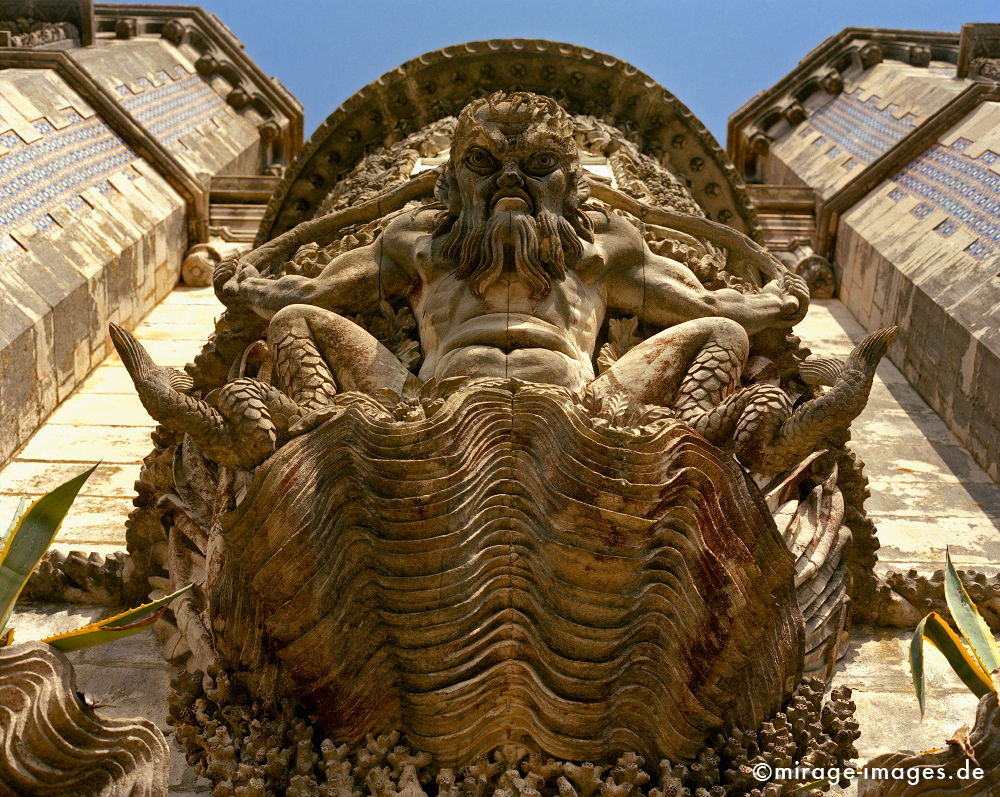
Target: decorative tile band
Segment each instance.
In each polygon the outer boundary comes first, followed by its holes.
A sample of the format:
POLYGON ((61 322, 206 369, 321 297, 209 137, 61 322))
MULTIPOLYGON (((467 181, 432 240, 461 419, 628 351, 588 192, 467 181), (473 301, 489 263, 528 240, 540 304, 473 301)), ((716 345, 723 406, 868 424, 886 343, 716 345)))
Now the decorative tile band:
POLYGON ((62 206, 77 214, 87 211, 88 206, 79 196, 90 187, 106 192, 114 190, 106 178, 121 171, 133 179, 138 175, 129 166, 139 157, 98 116, 84 119, 73 109, 60 111, 70 124, 58 130, 43 119, 32 123, 42 137, 28 144, 12 130, 0 134, 0 143, 5 151, 0 158, 0 261, 10 259, 25 252, 9 234, 23 225, 31 223, 38 232, 57 224, 49 212, 62 206))
POLYGON ((911 213, 923 219, 933 206, 949 213, 949 218, 934 229, 940 234, 948 237, 957 229, 964 227, 978 234, 978 239, 963 250, 976 259, 982 260, 994 254, 1000 247, 1000 175, 988 167, 997 162, 1000 155, 987 149, 975 160, 964 153, 967 147, 974 142, 960 137, 949 146, 936 144, 889 179, 896 185, 887 195, 896 201, 910 193, 922 200, 911 213), (927 208, 927 212, 917 213, 921 208, 927 208))
POLYGON ((842 93, 813 113, 806 123, 823 135, 818 144, 830 143, 835 146, 827 153, 830 158, 847 151, 853 156, 852 160, 867 165, 883 154, 914 128, 915 114, 907 114, 901 118, 894 117, 900 106, 892 104, 883 109, 876 108, 880 98, 873 96, 863 103, 858 96, 862 89, 858 88, 851 93, 842 93))
MULTIPOLYGON (((174 72, 180 76, 174 81, 155 87, 147 78, 139 78, 134 84, 142 88, 137 94, 124 85, 116 87, 125 108, 130 111, 146 130, 165 146, 174 150, 184 149, 179 139, 188 136, 199 139, 203 136, 197 131, 197 127, 216 118, 228 119, 236 115, 222 99, 199 76, 187 74, 182 67, 175 66, 174 72)), ((157 76, 162 79, 170 78, 165 72, 158 72, 157 76)))

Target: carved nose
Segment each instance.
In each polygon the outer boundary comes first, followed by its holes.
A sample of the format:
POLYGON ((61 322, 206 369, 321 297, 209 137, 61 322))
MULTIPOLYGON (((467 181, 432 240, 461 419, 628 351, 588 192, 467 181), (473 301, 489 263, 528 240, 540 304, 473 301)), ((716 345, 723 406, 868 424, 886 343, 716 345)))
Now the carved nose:
POLYGON ((504 188, 509 188, 523 185, 523 179, 519 171, 516 166, 512 164, 508 164, 504 168, 500 176, 497 181, 498 186, 504 188))

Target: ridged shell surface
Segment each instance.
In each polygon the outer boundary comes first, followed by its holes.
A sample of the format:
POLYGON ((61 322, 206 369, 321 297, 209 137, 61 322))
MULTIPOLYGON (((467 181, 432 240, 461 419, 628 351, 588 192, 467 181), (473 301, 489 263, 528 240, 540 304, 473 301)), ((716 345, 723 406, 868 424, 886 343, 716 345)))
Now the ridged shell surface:
POLYGON ((32 642, 0 648, 0 794, 34 795, 75 795, 89 797, 167 797, 168 748, 160 730, 147 719, 109 719, 84 706, 78 696, 72 666, 63 655, 44 643, 32 642))
POLYGON ((510 739, 569 760, 605 760, 615 751, 636 750, 651 759, 686 760, 700 752, 710 731, 726 722, 753 729, 778 710, 801 676, 804 631, 795 593, 793 563, 765 505, 735 462, 673 420, 630 431, 596 420, 569 396, 543 387, 470 385, 457 391, 429 418, 403 422, 376 418, 353 406, 282 448, 260 468, 245 498, 225 521, 225 548, 211 601, 220 652, 232 661, 246 660, 256 634, 244 601, 235 598, 249 583, 267 645, 331 739, 356 745, 368 733, 401 728, 414 748, 429 751, 441 766, 460 765, 510 739))

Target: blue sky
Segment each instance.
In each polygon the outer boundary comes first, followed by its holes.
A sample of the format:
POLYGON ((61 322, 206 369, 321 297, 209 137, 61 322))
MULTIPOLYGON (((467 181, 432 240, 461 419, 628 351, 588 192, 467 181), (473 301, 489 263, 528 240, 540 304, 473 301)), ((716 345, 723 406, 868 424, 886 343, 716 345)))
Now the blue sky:
POLYGON ((206 0, 199 5, 221 18, 244 43, 247 51, 267 73, 276 77, 305 105, 307 136, 346 98, 367 83, 406 60, 433 49, 472 40, 513 37, 559 40, 599 50, 629 62, 652 76, 696 113, 724 146, 726 118, 745 101, 789 72, 798 60, 827 37, 850 25, 958 32, 963 22, 1000 21, 999 0, 782 0, 607 0, 363 0, 206 0))

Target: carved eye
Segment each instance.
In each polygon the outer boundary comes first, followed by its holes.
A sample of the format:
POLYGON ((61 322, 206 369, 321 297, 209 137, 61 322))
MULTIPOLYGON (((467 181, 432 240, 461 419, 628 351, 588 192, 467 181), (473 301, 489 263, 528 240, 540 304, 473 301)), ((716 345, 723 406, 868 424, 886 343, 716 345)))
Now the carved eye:
POLYGON ((559 158, 554 152, 548 151, 543 151, 533 154, 529 159, 525 168, 527 172, 538 175, 545 175, 550 173, 559 165, 559 158))
POLYGON ((498 165, 497 162, 489 152, 484 149, 477 147, 472 147, 465 156, 465 161, 468 166, 475 171, 480 173, 487 174, 495 171, 498 165))

